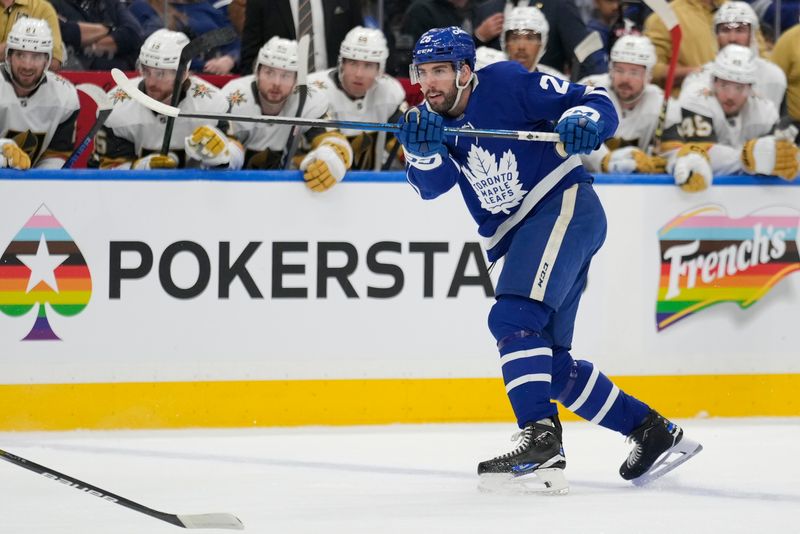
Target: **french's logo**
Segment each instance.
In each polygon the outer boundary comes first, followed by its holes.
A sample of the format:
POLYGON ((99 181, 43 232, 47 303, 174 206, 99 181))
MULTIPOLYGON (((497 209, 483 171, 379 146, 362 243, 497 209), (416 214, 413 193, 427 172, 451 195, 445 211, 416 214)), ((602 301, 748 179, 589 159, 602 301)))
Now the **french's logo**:
POLYGON ((791 208, 768 208, 738 219, 729 217, 723 207, 707 206, 690 211, 675 218, 659 230, 661 266, 656 314, 657 329, 660 331, 705 308, 721 302, 734 302, 744 309, 755 303, 783 278, 800 268, 798 229, 800 218, 799 211, 791 208))

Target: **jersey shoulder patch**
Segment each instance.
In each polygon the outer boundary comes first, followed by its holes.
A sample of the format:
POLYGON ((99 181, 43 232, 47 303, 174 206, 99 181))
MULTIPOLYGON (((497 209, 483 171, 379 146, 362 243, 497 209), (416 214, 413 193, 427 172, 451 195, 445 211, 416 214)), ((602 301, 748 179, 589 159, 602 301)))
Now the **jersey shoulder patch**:
POLYGON ((115 105, 126 100, 130 100, 132 98, 121 88, 118 87, 111 90, 108 97, 112 100, 112 105, 115 105))

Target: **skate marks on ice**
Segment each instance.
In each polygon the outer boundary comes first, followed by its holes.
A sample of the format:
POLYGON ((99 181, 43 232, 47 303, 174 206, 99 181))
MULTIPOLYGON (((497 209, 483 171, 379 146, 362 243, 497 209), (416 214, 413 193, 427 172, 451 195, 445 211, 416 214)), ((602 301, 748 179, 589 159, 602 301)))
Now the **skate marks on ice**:
MULTIPOLYGON (((271 467, 290 469, 319 470, 344 473, 404 476, 459 480, 469 483, 469 487, 480 492, 478 476, 475 472, 469 471, 390 466, 386 465, 337 462, 309 461, 248 455, 209 453, 186 451, 179 452, 152 449, 60 443, 37 442, 26 439, 12 439, 15 448, 36 448, 78 453, 195 462, 271 467)), ((609 471, 609 482, 579 478, 579 468, 565 470, 565 472, 570 487, 569 494, 575 496, 596 494, 600 495, 666 494, 674 495, 778 503, 800 504, 800 494, 744 490, 684 483, 681 478, 679 470, 639 488, 623 480, 614 478, 614 473, 609 471)), ((499 495, 514 495, 526 497, 539 491, 494 491, 499 495)), ((705 451, 703 457, 711 452, 705 451)))

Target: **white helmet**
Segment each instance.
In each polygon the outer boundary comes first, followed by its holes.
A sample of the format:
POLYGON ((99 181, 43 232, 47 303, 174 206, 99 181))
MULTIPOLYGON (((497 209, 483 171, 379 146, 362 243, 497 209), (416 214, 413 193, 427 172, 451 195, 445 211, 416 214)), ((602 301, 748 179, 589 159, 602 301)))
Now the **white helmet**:
POLYGON ((624 35, 617 40, 611 50, 610 55, 610 59, 612 63, 627 63, 645 66, 648 74, 657 61, 656 51, 650 39, 642 35, 624 35))
POLYGON ((731 1, 724 4, 715 12, 714 19, 714 27, 715 31, 720 24, 748 24, 750 27, 750 46, 757 52, 757 42, 755 35, 759 27, 759 19, 752 7, 748 3, 741 1, 731 1))
POLYGON ((478 70, 486 66, 500 61, 504 61, 508 59, 504 52, 496 49, 484 46, 482 46, 477 48, 476 53, 475 70, 478 70))
POLYGON ((48 58, 52 58, 53 40, 51 28, 45 20, 34 18, 24 17, 16 21, 8 34, 6 44, 6 61, 8 61, 9 49, 25 51, 42 52, 47 54, 48 58))
POLYGON ((340 46, 339 53, 339 58, 369 62, 378 63, 380 72, 383 73, 389 52, 385 37, 381 30, 356 26, 347 33, 340 46))
POLYGON ((189 43, 189 39, 184 33, 163 29, 159 29, 150 35, 145 41, 140 50, 139 59, 139 63, 148 67, 172 70, 178 70, 181 53, 185 45, 189 43))
POLYGON ((290 71, 297 72, 298 68, 297 45, 296 41, 273 36, 259 50, 255 66, 262 65, 290 71))
POLYGON ((712 76, 723 80, 746 84, 751 84, 755 83, 757 76, 757 68, 754 60, 755 56, 750 48, 734 44, 729 44, 718 52, 717 56, 712 64, 711 71, 712 76))
POLYGON ((505 41, 507 32, 514 31, 523 31, 527 30, 540 35, 541 42, 541 46, 535 63, 537 64, 546 51, 549 32, 549 25, 542 11, 536 7, 533 6, 515 7, 508 11, 504 19, 502 34, 500 34, 501 47, 505 52, 506 46, 505 41))
POLYGON ((9 55, 11 50, 15 50, 47 53, 47 63, 37 84, 37 86, 44 80, 52 59, 53 41, 51 28, 45 20, 26 17, 17 20, 12 27, 7 37, 5 55, 5 69, 14 80, 9 61, 9 55))

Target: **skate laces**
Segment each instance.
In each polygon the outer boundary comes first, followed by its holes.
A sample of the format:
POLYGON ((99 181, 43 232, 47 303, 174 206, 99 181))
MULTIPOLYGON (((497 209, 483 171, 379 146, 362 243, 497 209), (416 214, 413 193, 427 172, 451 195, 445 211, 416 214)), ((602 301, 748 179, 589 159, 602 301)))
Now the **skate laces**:
POLYGON ((509 452, 496 457, 496 459, 505 459, 510 458, 524 451, 530 446, 533 432, 533 427, 529 426, 513 434, 511 438, 511 442, 520 442, 516 448, 509 452))
POLYGON ((549 430, 544 430, 534 437, 535 428, 531 425, 513 434, 510 441, 515 442, 520 442, 518 446, 513 450, 497 457, 494 459, 505 459, 510 458, 528 449, 532 443, 538 443, 542 441, 547 434, 552 432, 549 430))

